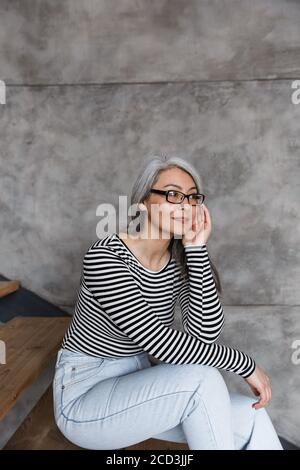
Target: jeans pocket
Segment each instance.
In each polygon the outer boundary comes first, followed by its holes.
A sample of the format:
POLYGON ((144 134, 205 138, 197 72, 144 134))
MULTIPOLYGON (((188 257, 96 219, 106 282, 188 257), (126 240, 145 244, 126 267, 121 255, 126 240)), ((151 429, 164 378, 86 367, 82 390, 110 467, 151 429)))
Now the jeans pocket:
POLYGON ((92 378, 99 375, 100 372, 104 366, 105 362, 104 358, 91 359, 93 360, 88 359, 82 362, 76 362, 64 364, 64 371, 62 379, 62 383, 63 389, 65 389, 84 381, 87 381, 92 378))

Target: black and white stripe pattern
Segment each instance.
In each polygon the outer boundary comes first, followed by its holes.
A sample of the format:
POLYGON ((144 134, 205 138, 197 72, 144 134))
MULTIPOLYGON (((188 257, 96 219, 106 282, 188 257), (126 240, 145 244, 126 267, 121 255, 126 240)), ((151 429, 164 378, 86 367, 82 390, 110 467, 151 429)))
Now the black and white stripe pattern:
POLYGON ((183 328, 186 332, 206 343, 210 344, 216 341, 220 335, 225 320, 222 306, 219 299, 211 269, 206 244, 201 247, 187 246, 185 248, 189 273, 189 277, 188 281, 184 282, 179 293, 179 302, 181 307, 183 328))
POLYGON ((62 347, 74 351, 82 352, 94 356, 129 356, 145 351, 161 361, 173 364, 204 364, 234 372, 244 377, 251 375, 255 368, 255 362, 248 354, 216 342, 224 324, 224 315, 212 274, 206 245, 185 247, 189 276, 187 282, 180 279, 180 269, 173 258, 160 271, 154 272, 144 267, 115 232, 93 243, 84 255, 82 275, 73 318, 63 340, 62 347), (175 305, 178 299, 181 308, 183 331, 172 328, 174 319, 175 305))

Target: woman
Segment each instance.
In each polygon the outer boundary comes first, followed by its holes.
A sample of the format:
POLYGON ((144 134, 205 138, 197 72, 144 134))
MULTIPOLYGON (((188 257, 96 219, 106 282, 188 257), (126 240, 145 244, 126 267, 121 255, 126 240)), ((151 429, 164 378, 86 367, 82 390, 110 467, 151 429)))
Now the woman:
POLYGON ((150 438, 187 443, 190 449, 272 449, 283 450, 280 441, 265 408, 272 396, 269 378, 250 356, 243 352, 216 342, 223 328, 224 316, 218 293, 221 289, 218 273, 209 257, 207 245, 212 226, 210 214, 204 202, 200 178, 195 169, 187 161, 177 158, 168 159, 153 157, 137 176, 130 203, 137 204, 145 216, 136 235, 131 234, 129 223, 127 232, 110 234, 92 244, 84 256, 82 274, 74 315, 58 354, 53 385, 55 419, 60 430, 69 440, 83 448, 94 449, 121 449, 150 438), (237 393, 230 393, 218 368, 234 372, 245 380, 259 400, 237 393), (183 331, 172 328, 175 304, 178 299, 181 309, 183 331), (151 364, 149 355, 153 356, 155 364, 151 364))

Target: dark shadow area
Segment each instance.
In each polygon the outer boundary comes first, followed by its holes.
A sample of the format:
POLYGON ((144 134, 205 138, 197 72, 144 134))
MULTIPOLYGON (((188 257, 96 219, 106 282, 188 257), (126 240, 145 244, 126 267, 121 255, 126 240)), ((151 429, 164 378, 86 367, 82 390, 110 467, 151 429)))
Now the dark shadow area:
MULTIPOLYGON (((21 286, 18 290, 0 299, 0 321, 4 323, 17 316, 28 316, 33 317, 37 316, 41 317, 61 317, 70 316, 67 312, 58 307, 31 291, 21 286)), ((9 281, 11 280, 0 274, 0 281, 9 281)))
POLYGON ((300 450, 300 448, 289 442, 282 437, 280 435, 279 438, 284 449, 285 450, 300 450))

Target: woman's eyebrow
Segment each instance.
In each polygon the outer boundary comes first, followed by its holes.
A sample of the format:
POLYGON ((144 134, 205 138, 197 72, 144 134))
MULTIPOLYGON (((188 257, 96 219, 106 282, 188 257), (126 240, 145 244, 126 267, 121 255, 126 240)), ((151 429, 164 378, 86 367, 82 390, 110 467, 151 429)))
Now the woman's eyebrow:
MULTIPOLYGON (((163 188, 167 187, 168 186, 174 186, 180 189, 182 189, 182 187, 176 184, 166 184, 168 185, 164 185, 163 188)), ((192 187, 188 190, 188 191, 192 189, 198 189, 194 186, 192 187)))

